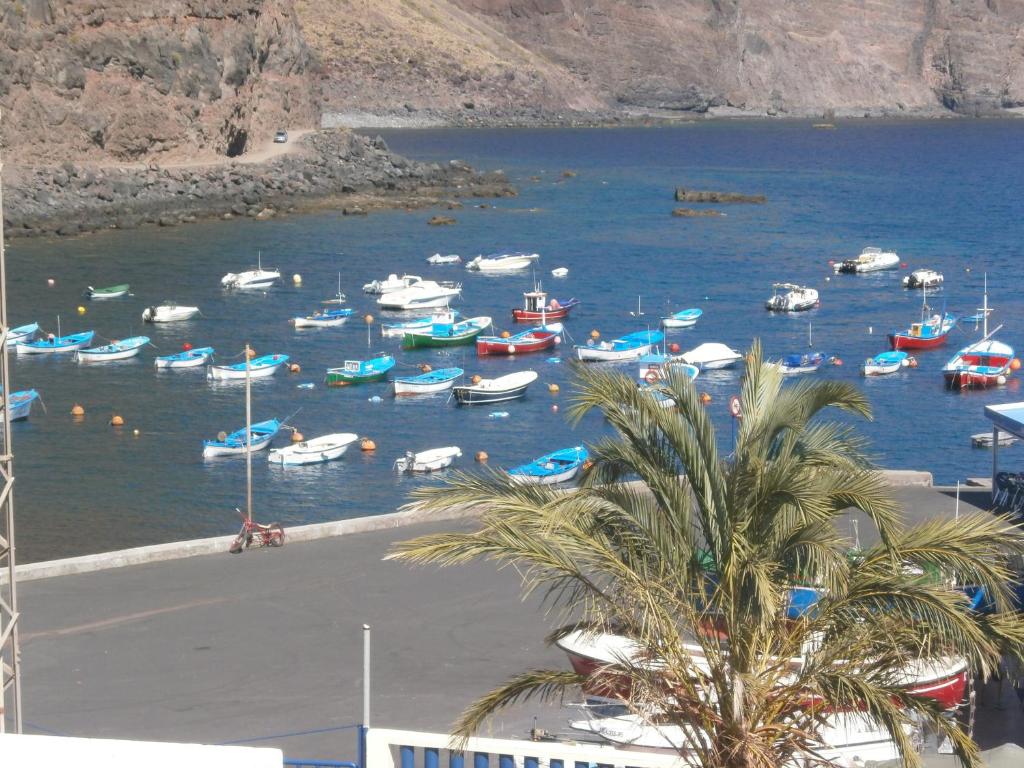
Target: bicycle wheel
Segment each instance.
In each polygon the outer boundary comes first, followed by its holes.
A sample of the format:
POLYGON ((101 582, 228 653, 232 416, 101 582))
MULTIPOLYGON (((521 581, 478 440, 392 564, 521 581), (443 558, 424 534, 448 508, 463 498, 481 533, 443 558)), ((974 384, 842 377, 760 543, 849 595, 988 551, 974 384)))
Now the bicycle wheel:
POLYGON ((274 547, 280 547, 284 546, 285 540, 285 534, 282 526, 278 523, 272 523, 268 525, 268 530, 266 535, 269 546, 274 547))
POLYGON ((232 542, 228 549, 229 553, 236 554, 243 551, 245 544, 245 537, 244 533, 239 533, 232 542))

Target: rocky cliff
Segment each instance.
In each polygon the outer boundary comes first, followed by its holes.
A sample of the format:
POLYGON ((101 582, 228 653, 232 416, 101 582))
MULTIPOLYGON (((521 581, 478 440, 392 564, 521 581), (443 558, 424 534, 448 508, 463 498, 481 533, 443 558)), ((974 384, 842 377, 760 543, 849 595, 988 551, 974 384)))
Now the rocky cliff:
POLYGON ((0 12, 0 103, 4 111, 2 131, 8 162, 26 163, 94 160, 122 162, 163 157, 240 154, 250 142, 266 141, 277 127, 298 125, 313 126, 320 124, 311 71, 312 59, 289 0, 163 0, 16 0, 3 3, 0 12))

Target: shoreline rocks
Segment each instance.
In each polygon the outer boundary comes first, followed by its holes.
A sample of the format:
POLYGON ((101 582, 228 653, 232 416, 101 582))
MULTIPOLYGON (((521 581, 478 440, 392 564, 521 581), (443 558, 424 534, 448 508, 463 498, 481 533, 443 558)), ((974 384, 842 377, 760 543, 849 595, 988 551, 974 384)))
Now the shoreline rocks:
POLYGON ((484 174, 457 160, 445 165, 415 162, 391 152, 382 139, 363 136, 344 130, 325 130, 302 138, 300 149, 262 164, 233 162, 214 165, 162 167, 154 163, 144 167, 108 167, 67 163, 51 167, 8 167, 5 182, 4 228, 8 237, 57 235, 70 236, 106 229, 130 229, 146 224, 172 226, 205 218, 248 217, 265 220, 286 212, 334 207, 356 216, 372 208, 431 205, 457 197, 512 196, 516 194, 501 171, 484 174))
POLYGON ((705 209, 701 210, 686 208, 677 208, 672 211, 672 215, 676 217, 721 217, 726 215, 719 211, 714 209, 705 209))
POLYGON ((688 190, 682 187, 677 187, 675 191, 675 200, 679 202, 714 203, 743 203, 762 204, 768 201, 764 194, 753 195, 731 192, 688 190))

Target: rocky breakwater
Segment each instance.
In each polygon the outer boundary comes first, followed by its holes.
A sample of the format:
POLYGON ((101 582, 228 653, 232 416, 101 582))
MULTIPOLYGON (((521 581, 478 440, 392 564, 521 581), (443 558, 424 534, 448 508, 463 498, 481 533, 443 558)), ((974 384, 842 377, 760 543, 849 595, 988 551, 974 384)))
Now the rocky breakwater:
POLYGON ((208 217, 269 217, 284 212, 328 207, 361 211, 377 207, 420 207, 459 197, 515 196, 515 192, 501 171, 481 174, 458 160, 444 165, 415 162, 391 152, 383 141, 339 129, 305 135, 298 149, 262 164, 237 162, 212 165, 117 167, 65 163, 54 167, 9 168, 4 181, 4 216, 7 236, 70 235, 110 228, 133 228, 147 223, 168 226, 208 217))

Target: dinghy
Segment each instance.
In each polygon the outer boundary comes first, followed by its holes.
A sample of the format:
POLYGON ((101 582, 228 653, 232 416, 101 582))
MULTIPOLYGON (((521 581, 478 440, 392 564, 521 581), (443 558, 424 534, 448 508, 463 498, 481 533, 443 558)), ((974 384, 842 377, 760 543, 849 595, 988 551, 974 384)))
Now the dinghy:
POLYGON ((888 351, 877 354, 873 357, 866 360, 863 367, 863 374, 866 376, 873 376, 890 374, 898 371, 904 367, 908 367, 914 364, 906 352, 900 351, 888 351))
POLYGON ((335 327, 343 325, 349 317, 354 314, 354 310, 350 308, 328 308, 321 312, 316 312, 312 315, 301 317, 294 317, 290 321, 296 329, 303 328, 328 327, 335 327))
POLYGON ((433 370, 416 376, 406 377, 395 377, 394 382, 394 391, 396 396, 427 394, 445 391, 451 388, 457 379, 464 375, 464 370, 458 367, 433 370))
POLYGON ((453 392, 459 404, 472 405, 501 402, 525 397, 527 387, 539 377, 535 371, 522 371, 509 374, 493 379, 482 379, 475 383, 453 387, 453 392))
POLYGON ((142 316, 143 321, 153 323, 165 323, 185 321, 191 319, 200 313, 199 307, 179 305, 174 302, 167 301, 162 304, 148 307, 143 311, 142 316))
POLYGON ((201 347, 188 349, 172 355, 159 356, 154 360, 156 369, 189 368, 204 366, 215 353, 213 347, 201 347))
POLYGON ((523 484, 536 484, 545 485, 566 482, 573 479, 588 459, 587 449, 583 446, 577 446, 552 452, 529 463, 508 470, 509 475, 513 482, 523 484))
POLYGON ((95 288, 89 285, 83 295, 90 299, 97 300, 120 298, 128 294, 129 288, 129 284, 120 284, 102 288, 95 288))
POLYGON ((39 324, 34 322, 29 324, 23 325, 9 330, 7 336, 7 344, 13 346, 19 342, 33 339, 39 328, 39 324))
POLYGON ((662 326, 668 328, 685 328, 694 326, 702 315, 702 310, 697 308, 691 308, 678 311, 662 319, 662 326))
POLYGON ((62 336, 55 336, 51 335, 45 338, 27 341, 19 341, 16 346, 17 354, 46 354, 75 352, 91 343, 94 336, 93 330, 62 336))
POLYGON ((552 269, 551 273, 553 277, 561 278, 567 276, 569 272, 568 268, 562 267, 552 269))
POLYGON ((32 405, 39 397, 38 392, 35 389, 13 392, 7 400, 0 395, 0 406, 9 408, 9 415, 10 421, 14 421, 25 420, 29 418, 32 405))
POLYGON ((639 331, 622 336, 609 342, 595 342, 591 339, 586 346, 577 345, 575 349, 579 360, 585 362, 612 362, 636 359, 648 353, 654 345, 660 343, 664 338, 664 334, 659 331, 639 331))
POLYGON ((368 360, 347 360, 342 367, 332 368, 327 369, 325 381, 328 386, 342 386, 380 381, 386 379, 388 373, 395 365, 395 358, 387 353, 382 353, 377 356, 368 360))
POLYGON ((404 349, 425 348, 438 348, 470 344, 486 328, 490 326, 492 322, 490 317, 483 316, 471 318, 457 323, 450 311, 434 316, 433 321, 430 327, 420 330, 408 331, 403 338, 402 345, 404 349))
POLYGON ((149 337, 143 336, 136 336, 121 340, 115 340, 106 345, 78 350, 76 359, 81 363, 100 363, 126 359, 134 357, 140 354, 142 347, 149 343, 149 337))
POLYGON ((711 342, 702 344, 683 354, 679 357, 685 363, 697 366, 701 370, 717 370, 731 367, 744 358, 742 354, 724 344, 715 342, 711 342))
POLYGON ((427 450, 418 453, 408 452, 394 462, 394 469, 399 472, 429 472, 439 470, 450 466, 457 457, 461 457, 462 453, 459 447, 452 446, 427 450))
POLYGON ((222 277, 221 284, 225 289, 249 290, 270 288, 274 283, 281 279, 281 275, 278 269, 263 270, 261 260, 261 256, 258 252, 258 265, 246 271, 239 273, 228 273, 222 277))
POLYGON ((254 452, 268 448, 280 429, 280 421, 276 419, 271 419, 251 425, 251 447, 247 437, 247 431, 244 427, 235 431, 228 435, 220 434, 216 440, 204 440, 203 458, 226 456, 244 455, 250 451, 254 452))
MULTIPOLYGON (((406 333, 427 329, 434 323, 434 316, 426 316, 404 322, 392 323, 382 323, 381 328, 381 333, 384 338, 400 338, 404 337, 406 333)), ((462 314, 456 310, 450 310, 453 318, 458 321, 462 314)))
POLYGON ((268 455, 268 462, 284 465, 301 465, 326 462, 340 458, 351 444, 358 440, 358 435, 351 433, 333 433, 297 443, 285 447, 272 449, 268 455))
MULTIPOLYGON (((254 358, 248 362, 248 377, 253 378, 268 377, 274 375, 281 366, 288 362, 290 356, 282 354, 273 354, 254 358)), ((214 365, 209 367, 208 378, 212 380, 241 380, 247 377, 246 361, 228 365, 214 365)))
POLYGON ((486 256, 479 255, 465 265, 467 270, 492 273, 496 273, 516 271, 527 268, 541 257, 537 253, 529 254, 520 252, 505 254, 493 254, 486 256))
POLYGON ((476 339, 476 348, 478 356, 522 354, 550 349, 561 342, 561 335, 564 329, 561 323, 555 323, 505 336, 481 336, 476 339))

